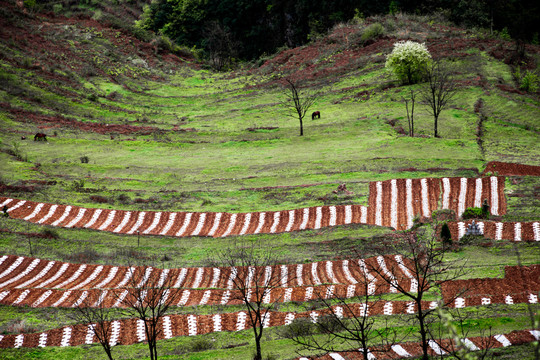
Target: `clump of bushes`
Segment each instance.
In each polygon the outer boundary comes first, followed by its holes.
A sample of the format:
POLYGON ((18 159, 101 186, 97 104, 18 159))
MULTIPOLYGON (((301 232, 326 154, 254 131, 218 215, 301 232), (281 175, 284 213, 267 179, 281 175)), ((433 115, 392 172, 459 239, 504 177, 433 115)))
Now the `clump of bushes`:
POLYGON ((281 335, 285 338, 291 339, 297 337, 308 336, 314 334, 316 330, 316 325, 308 318, 298 318, 293 320, 290 324, 282 329, 281 335))
POLYGON ((470 207, 466 209, 465 210, 461 216, 463 220, 470 219, 489 219, 489 208, 488 206, 484 206, 480 208, 478 207, 470 207))
POLYGON ((518 67, 514 74, 514 78, 515 77, 519 85, 520 89, 529 93, 533 93, 537 92, 539 88, 540 78, 537 73, 532 71, 528 70, 522 75, 520 68, 518 67))
POLYGON ((25 318, 21 320, 12 320, 8 322, 0 328, 0 333, 5 334, 3 335, 10 334, 20 334, 33 333, 39 330, 33 325, 29 323, 25 318))
POLYGON ((194 352, 198 352, 208 350, 213 348, 214 346, 211 340, 205 337, 198 337, 200 338, 195 338, 191 343, 191 351, 194 352))
POLYGON ((367 27, 362 34, 360 39, 362 44, 366 44, 367 43, 375 40, 384 35, 384 28, 379 22, 372 24, 367 27))

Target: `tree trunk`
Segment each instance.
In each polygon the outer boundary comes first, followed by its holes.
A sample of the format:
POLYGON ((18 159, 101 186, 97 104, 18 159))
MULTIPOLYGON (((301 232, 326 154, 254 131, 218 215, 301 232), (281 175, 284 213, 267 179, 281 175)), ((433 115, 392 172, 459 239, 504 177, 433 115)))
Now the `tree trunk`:
POLYGON ((299 117, 300 125, 300 136, 303 136, 303 122, 302 117, 299 117))
POLYGON ((112 353, 110 348, 104 348, 105 351, 107 355, 110 360, 113 360, 112 353))
POLYGON ((362 351, 363 357, 364 360, 369 360, 368 352, 367 339, 366 339, 363 337, 361 341, 362 347, 363 347, 362 351))
POLYGON ((434 117, 434 137, 438 138, 439 137, 438 132, 438 117, 436 114, 434 117))
POLYGON ((418 318, 420 329, 422 352, 422 360, 429 360, 428 349, 429 348, 427 338, 427 331, 425 327, 425 318, 422 314, 421 300, 417 303, 418 309, 418 318))
POLYGON ((261 346, 260 337, 256 336, 255 338, 256 342, 256 353, 254 357, 254 360, 262 360, 262 351, 261 346))

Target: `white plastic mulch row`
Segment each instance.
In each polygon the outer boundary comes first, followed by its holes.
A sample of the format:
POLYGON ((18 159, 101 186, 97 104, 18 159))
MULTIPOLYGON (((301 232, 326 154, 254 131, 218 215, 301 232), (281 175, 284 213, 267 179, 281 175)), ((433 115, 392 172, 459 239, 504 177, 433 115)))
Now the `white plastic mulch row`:
POLYGON ((421 190, 422 208, 422 212, 424 217, 430 217, 431 214, 429 205, 428 188, 427 179, 424 178, 420 180, 421 186, 421 190))
POLYGON ((398 202, 398 197, 397 180, 392 178, 391 183, 391 226, 395 229, 399 228, 398 227, 397 208, 398 202))
POLYGON ((413 208, 412 191, 412 180, 407 178, 406 183, 406 199, 407 227, 410 228, 413 226, 414 212, 413 208))
POLYGON ((87 209, 83 208, 80 208, 78 213, 74 219, 68 223, 65 227, 70 228, 76 225, 83 217, 86 212, 87 209))
POLYGON ((382 182, 378 181, 377 183, 376 181, 376 199, 375 218, 375 225, 382 226, 382 182))

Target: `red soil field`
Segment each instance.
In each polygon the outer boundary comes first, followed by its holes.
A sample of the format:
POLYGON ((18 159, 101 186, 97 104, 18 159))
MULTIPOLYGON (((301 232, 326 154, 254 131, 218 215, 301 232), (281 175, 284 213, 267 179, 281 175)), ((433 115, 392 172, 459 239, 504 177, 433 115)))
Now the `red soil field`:
POLYGON ((509 163, 494 161, 487 163, 485 170, 484 169, 483 175, 490 174, 497 174, 501 176, 540 176, 540 166, 525 165, 513 163, 509 163))

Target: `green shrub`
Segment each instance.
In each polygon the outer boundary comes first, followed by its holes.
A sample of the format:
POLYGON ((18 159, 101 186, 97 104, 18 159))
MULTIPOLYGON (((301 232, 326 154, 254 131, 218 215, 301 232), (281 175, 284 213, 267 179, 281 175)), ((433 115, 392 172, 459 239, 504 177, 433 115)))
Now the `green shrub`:
POLYGON ((425 44, 411 41, 400 41, 396 43, 395 42, 393 52, 387 56, 385 67, 393 71, 402 83, 413 84, 420 81, 427 66, 431 60, 431 56, 425 44))
POLYGON ((200 338, 195 338, 191 343, 191 351, 194 352, 198 352, 208 350, 213 348, 213 344, 211 340, 205 337, 198 337, 200 338))
POLYGON ((534 93, 538 91, 540 79, 540 77, 534 72, 527 70, 525 74, 520 80, 520 89, 530 93, 534 93))
POLYGON ((487 199, 485 199, 482 206, 482 212, 484 216, 485 219, 488 219, 490 215, 489 206, 487 199))
POLYGON ((320 317, 317 321, 316 325, 319 333, 325 334, 326 333, 331 334, 336 333, 343 330, 342 326, 340 321, 335 314, 329 314, 320 317))
POLYGON ((36 0, 25 0, 23 1, 24 7, 25 7, 29 9, 33 9, 36 5, 36 0))
POLYGON ((372 24, 365 29, 361 36, 361 42, 364 43, 375 40, 383 35, 384 35, 384 28, 379 22, 372 24))
MULTIPOLYGON (((55 14, 59 14, 63 9, 63 5, 61 4, 54 4, 53 6, 53 10, 55 14)), ((100 10, 95 10, 98 11, 100 10)))
POLYGON ((290 324, 282 329, 281 334, 284 338, 292 339, 298 337, 309 336, 315 333, 316 329, 316 325, 308 318, 298 318, 293 320, 290 324))
POLYGON ((447 245, 451 245, 452 244, 451 233, 449 227, 447 223, 444 223, 442 226, 440 236, 443 243, 443 244, 447 245))
POLYGON ((499 34, 499 37, 503 40, 511 41, 510 40, 512 39, 510 34, 509 34, 507 26, 506 28, 505 26, 499 34))
POLYGON ((484 212, 482 208, 475 207, 466 208, 461 217, 465 220, 466 219, 485 219, 489 217, 489 213, 487 214, 484 212))

